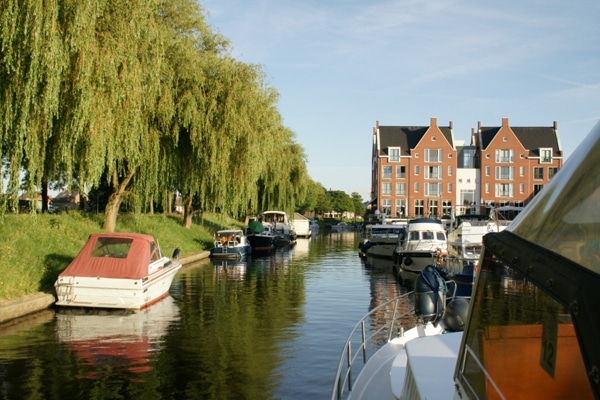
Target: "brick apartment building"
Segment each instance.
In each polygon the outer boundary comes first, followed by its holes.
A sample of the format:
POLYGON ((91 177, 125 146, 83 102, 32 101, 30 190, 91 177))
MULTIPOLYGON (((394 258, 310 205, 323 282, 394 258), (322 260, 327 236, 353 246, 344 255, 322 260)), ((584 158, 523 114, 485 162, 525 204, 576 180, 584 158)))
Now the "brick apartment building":
POLYGON ((502 118, 502 126, 484 127, 479 123, 476 131, 472 130, 469 146, 461 140, 455 140, 452 121, 448 126, 438 126, 436 117, 431 117, 429 126, 380 126, 378 120, 373 131, 371 206, 391 217, 406 217, 410 218, 426 216, 446 217, 468 213, 484 214, 494 207, 509 206, 521 207, 527 204, 550 180, 562 166, 563 156, 556 122, 550 127, 510 127, 508 118, 502 118))

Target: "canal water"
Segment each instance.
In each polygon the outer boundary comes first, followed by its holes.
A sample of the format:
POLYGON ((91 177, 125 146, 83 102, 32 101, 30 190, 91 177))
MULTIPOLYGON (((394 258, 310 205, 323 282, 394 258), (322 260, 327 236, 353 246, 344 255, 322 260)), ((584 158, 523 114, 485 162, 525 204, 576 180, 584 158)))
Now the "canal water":
POLYGON ((146 310, 138 313, 47 310, 13 323, 0 325, 0 399, 288 399, 328 398, 345 339, 358 320, 374 306, 405 291, 392 274, 391 260, 361 260, 358 255, 359 232, 320 233, 309 239, 299 239, 297 245, 288 250, 280 250, 268 257, 255 257, 244 263, 203 261, 184 267, 174 279, 169 297, 146 310))

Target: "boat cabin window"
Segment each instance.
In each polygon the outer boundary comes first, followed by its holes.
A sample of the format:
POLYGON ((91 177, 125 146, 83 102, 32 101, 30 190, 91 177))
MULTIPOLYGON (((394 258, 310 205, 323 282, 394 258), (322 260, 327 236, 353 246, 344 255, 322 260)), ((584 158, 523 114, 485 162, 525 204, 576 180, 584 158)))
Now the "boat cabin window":
POLYGON ((442 232, 437 232, 436 235, 437 240, 446 240, 445 234, 442 232))
POLYGON ((415 231, 411 231, 413 232, 410 232, 410 240, 413 241, 418 241, 419 239, 419 232, 415 231))
POLYGON ((126 258, 130 250, 133 239, 127 238, 122 238, 108 237, 106 238, 98 238, 95 244, 94 249, 91 254, 92 257, 126 258))
POLYGON ((556 399, 575 398, 582 399, 594 397, 588 378, 574 325, 568 310, 508 265, 498 261, 489 252, 484 255, 477 281, 469 325, 465 333, 464 344, 457 371, 457 378, 469 398, 490 399, 524 399, 533 398, 556 399))
POLYGON ((424 240, 433 240, 434 237, 433 232, 422 232, 423 241, 424 240))

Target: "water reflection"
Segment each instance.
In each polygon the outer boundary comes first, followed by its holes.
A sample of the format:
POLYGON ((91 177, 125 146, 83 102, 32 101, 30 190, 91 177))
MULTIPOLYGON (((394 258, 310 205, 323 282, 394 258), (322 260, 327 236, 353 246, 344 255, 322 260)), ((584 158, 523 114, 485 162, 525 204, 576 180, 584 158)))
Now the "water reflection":
MULTIPOLYGON (((345 339, 358 320, 373 307, 403 291, 387 266, 376 266, 377 261, 369 261, 368 265, 358 257, 359 235, 351 231, 299 239, 295 247, 278 250, 266 257, 251 257, 238 261, 216 262, 205 260, 184 267, 175 277, 168 298, 140 314, 118 313, 55 313, 54 309, 9 325, 0 326, 0 398, 54 398, 211 399, 284 399, 289 400, 327 397, 331 388, 331 380, 345 339)), ((387 318, 385 312, 376 318, 387 318)))
POLYGON ((162 350, 164 337, 170 325, 179 320, 179 310, 172 297, 169 296, 159 302, 143 310, 137 312, 109 310, 61 309, 56 315, 56 334, 59 342, 65 345, 68 350, 73 351, 86 367, 87 371, 80 371, 85 378, 99 379, 103 375, 114 375, 123 372, 137 374, 151 370, 154 354, 158 354, 162 350))

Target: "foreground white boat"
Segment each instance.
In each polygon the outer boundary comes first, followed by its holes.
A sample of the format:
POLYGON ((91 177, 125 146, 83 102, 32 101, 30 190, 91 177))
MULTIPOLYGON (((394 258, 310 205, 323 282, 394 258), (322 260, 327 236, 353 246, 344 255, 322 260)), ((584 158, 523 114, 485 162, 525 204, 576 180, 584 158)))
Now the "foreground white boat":
MULTIPOLYGON (((600 124, 598 124, 554 178, 503 232, 486 233, 463 333, 415 335, 394 347, 397 325, 392 327, 389 342, 367 360, 363 371, 375 371, 370 379, 362 378, 362 372, 354 382, 353 374, 358 368, 357 357, 345 346, 330 398, 377 399, 587 399, 600 398, 600 320, 598 316, 600 301, 600 181, 589 172, 600 170, 600 124)), ((394 313, 380 311, 377 315, 391 322, 396 320, 394 313)), ((378 323, 372 327, 373 331, 382 331, 378 323)))
POLYGON ((130 309, 134 310, 146 307, 167 296, 173 278, 182 265, 179 260, 179 249, 175 250, 172 258, 163 255, 158 245, 151 235, 132 233, 103 233, 92 234, 80 252, 64 271, 60 273, 55 284, 57 299, 56 306, 107 308, 130 309))

